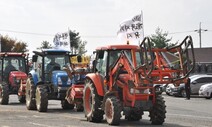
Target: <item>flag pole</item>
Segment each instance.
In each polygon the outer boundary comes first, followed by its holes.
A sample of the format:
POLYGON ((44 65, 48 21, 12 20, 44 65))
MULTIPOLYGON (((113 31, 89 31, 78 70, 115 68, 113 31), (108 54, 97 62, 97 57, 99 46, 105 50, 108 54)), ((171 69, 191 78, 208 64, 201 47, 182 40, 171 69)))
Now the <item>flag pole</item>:
MULTIPOLYGON (((144 39, 144 26, 143 15, 143 11, 141 9, 141 15, 142 27, 143 31, 142 29, 143 39, 144 39)), ((143 40, 140 40, 141 42, 139 42, 139 46, 140 44, 143 40)))
POLYGON ((143 11, 141 9, 141 15, 142 21, 143 33, 143 39, 144 37, 144 26, 143 15, 143 11))

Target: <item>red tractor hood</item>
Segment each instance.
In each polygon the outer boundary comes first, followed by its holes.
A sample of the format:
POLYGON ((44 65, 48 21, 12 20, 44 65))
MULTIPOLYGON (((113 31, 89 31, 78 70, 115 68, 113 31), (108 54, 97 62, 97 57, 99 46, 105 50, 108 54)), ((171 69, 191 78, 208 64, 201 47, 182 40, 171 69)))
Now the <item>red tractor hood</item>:
POLYGON ((15 80, 22 80, 24 84, 25 82, 26 84, 27 74, 25 72, 17 71, 12 71, 11 73, 10 71, 9 80, 9 81, 11 85, 15 85, 15 80))
POLYGON ((22 78, 26 79, 27 78, 27 74, 25 72, 17 71, 13 71, 11 72, 10 73, 10 77, 22 78))

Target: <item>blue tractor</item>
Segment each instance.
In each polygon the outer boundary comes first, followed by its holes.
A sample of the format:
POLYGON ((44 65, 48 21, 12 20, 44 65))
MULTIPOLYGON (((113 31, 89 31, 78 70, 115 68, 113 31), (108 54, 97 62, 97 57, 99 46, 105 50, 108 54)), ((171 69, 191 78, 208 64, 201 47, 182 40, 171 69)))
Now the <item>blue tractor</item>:
POLYGON ((37 51, 32 52, 34 53, 34 54, 32 58, 33 64, 33 68, 29 73, 26 86, 26 106, 28 110, 36 110, 36 109, 40 112, 46 112, 48 108, 48 100, 61 100, 61 104, 63 109, 72 109, 74 108, 74 104, 69 104, 65 98, 67 90, 71 85, 71 80, 68 76, 68 75, 63 69, 64 66, 70 66, 70 56, 71 56, 69 51, 56 49, 46 49, 39 52, 37 51))

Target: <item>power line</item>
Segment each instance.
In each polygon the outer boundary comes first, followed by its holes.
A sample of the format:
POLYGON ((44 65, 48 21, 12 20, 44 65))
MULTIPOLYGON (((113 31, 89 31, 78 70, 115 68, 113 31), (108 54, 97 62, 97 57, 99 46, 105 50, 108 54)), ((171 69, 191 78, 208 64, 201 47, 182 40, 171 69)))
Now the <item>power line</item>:
POLYGON ((38 33, 28 32, 18 31, 12 30, 0 29, 0 31, 7 32, 17 33, 28 34, 36 35, 47 36, 55 36, 52 34, 38 33))
POLYGON ((193 32, 195 31, 184 31, 180 32, 172 32, 167 34, 177 34, 184 33, 193 32))
MULTIPOLYGON (((7 32, 18 33, 27 34, 34 35, 47 36, 56 36, 52 34, 41 33, 27 32, 13 30, 1 29, 0 30, 0 31, 7 32)), ((109 36, 88 36, 80 35, 87 38, 113 38, 117 36, 111 36, 113 35, 109 36)))

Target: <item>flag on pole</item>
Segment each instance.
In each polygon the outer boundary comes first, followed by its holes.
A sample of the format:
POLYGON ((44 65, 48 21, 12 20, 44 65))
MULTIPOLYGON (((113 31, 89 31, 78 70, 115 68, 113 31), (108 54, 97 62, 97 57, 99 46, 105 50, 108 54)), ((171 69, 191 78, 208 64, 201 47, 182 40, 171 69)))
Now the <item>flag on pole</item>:
POLYGON ((55 47, 53 48, 59 49, 63 49, 70 50, 69 35, 69 33, 67 32, 63 32, 65 33, 57 33, 54 38, 53 41, 55 47))
POLYGON ((120 38, 122 40, 128 41, 132 41, 136 40, 138 41, 142 41, 144 38, 143 23, 142 14, 141 14, 134 16, 132 19, 128 20, 125 21, 120 24, 120 28, 118 32, 118 38, 120 38))

